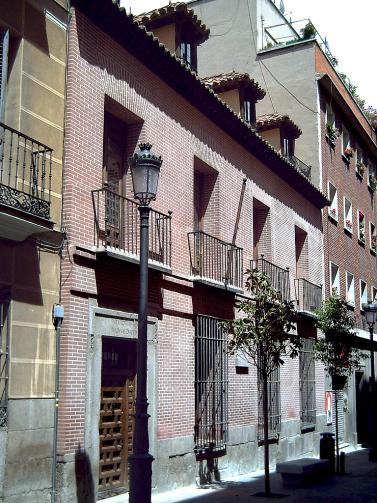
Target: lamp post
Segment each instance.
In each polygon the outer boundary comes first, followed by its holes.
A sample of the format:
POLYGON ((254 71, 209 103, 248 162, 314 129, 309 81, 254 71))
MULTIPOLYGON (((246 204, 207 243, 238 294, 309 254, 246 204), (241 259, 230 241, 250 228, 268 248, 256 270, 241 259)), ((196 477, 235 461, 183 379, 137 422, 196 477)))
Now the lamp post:
POLYGON ((152 462, 154 458, 149 452, 147 383, 147 318, 148 296, 148 262, 149 240, 149 225, 150 201, 156 199, 158 180, 162 159, 151 152, 152 145, 148 143, 140 143, 139 149, 130 160, 134 197, 139 200, 140 204, 138 208, 140 215, 140 289, 138 323, 137 364, 137 387, 134 436, 133 443, 133 454, 129 457, 130 469, 130 482, 129 503, 151 503, 152 462))
POLYGON ((371 346, 370 353, 370 363, 371 367, 370 382, 370 424, 371 429, 370 433, 371 437, 371 447, 369 453, 369 459, 372 461, 377 461, 377 452, 375 426, 374 422, 375 414, 375 378, 374 357, 374 353, 372 345, 373 343, 373 332, 377 317, 377 302, 369 302, 362 305, 364 312, 364 317, 369 329, 371 346))

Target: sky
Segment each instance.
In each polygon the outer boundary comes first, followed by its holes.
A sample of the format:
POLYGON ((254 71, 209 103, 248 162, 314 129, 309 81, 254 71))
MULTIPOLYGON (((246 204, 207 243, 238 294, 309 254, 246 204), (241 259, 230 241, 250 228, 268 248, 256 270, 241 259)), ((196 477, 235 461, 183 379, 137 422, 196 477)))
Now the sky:
MULTIPOLYGON (((367 105, 377 108, 377 60, 376 56, 377 50, 377 0, 284 0, 285 16, 294 20, 309 18, 323 38, 328 41, 331 52, 339 61, 337 70, 347 74, 352 84, 357 86, 357 92, 361 98, 365 100, 367 105)), ((168 0, 121 0, 121 5, 134 14, 145 12, 169 4, 168 0)), ((280 0, 276 0, 276 4, 280 6, 280 0)), ((227 0, 232 2, 237 0, 227 0)))

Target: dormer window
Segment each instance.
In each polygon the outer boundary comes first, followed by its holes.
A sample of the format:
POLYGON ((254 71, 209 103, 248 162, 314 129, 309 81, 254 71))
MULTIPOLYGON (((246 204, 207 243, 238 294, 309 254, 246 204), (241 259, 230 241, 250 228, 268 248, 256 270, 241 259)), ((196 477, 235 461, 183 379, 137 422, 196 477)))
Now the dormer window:
POLYGON ((187 32, 187 29, 176 29, 176 36, 177 54, 181 59, 188 67, 194 71, 197 71, 197 45, 192 39, 187 32))
POLYGON ((294 151, 295 141, 293 138, 287 138, 282 135, 281 138, 281 146, 282 154, 287 157, 291 157, 294 155, 294 151))
POLYGON ((249 89, 240 89, 240 101, 241 115, 244 121, 250 124, 255 124, 256 120, 256 110, 255 106, 256 100, 255 94, 253 97, 249 89))

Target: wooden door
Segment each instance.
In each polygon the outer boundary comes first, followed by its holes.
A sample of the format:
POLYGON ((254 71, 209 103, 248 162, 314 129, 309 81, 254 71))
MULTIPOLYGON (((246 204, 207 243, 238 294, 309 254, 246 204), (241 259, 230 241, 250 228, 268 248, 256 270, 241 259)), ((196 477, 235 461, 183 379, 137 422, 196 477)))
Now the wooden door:
POLYGON ((134 427, 134 420, 136 393, 136 373, 135 369, 136 353, 136 342, 104 338, 103 342, 102 361, 101 398, 99 429, 100 451, 99 474, 99 492, 108 495, 117 494, 128 490, 128 459, 132 451, 134 427))

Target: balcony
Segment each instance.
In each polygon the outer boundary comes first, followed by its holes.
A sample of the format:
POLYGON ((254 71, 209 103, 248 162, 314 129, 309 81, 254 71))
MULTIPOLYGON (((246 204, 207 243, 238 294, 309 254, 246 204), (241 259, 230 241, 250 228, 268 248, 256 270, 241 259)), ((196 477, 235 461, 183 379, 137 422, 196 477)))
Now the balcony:
POLYGON ((188 234, 191 268, 191 273, 194 280, 213 286, 218 286, 233 291, 241 291, 243 287, 243 250, 235 245, 223 241, 201 231, 196 231, 188 234))
POLYGON ((298 311, 305 312, 315 314, 315 312, 321 308, 322 300, 322 287, 312 283, 305 279, 301 278, 294 280, 295 286, 295 294, 298 311))
MULTIPOLYGON (((138 264, 140 260, 140 237, 139 233, 140 223, 138 204, 133 200, 120 195, 104 187, 104 188, 92 191, 92 199, 94 214, 94 248, 95 252, 138 264)), ((149 223, 149 267, 165 272, 171 272, 171 214, 167 215, 151 209, 149 223)))
POLYGON ((52 169, 52 149, 32 138, 0 122, 0 204, 1 208, 0 219, 0 236, 9 239, 22 240, 34 233, 50 231, 53 225, 50 219, 52 169))
POLYGON ((311 180, 311 166, 310 166, 306 164, 294 155, 289 155, 291 156, 285 156, 287 160, 291 163, 306 177, 310 180, 311 180))
POLYGON ((290 286, 289 271, 288 269, 284 269, 266 260, 262 257, 262 258, 251 261, 251 270, 257 270, 267 275, 271 282, 271 286, 281 294, 281 301, 290 301, 290 286))

